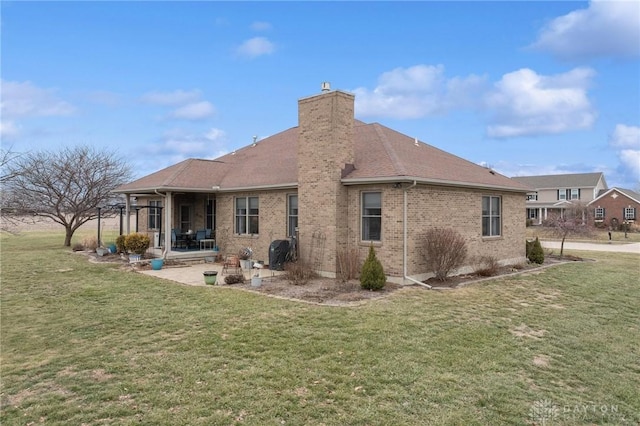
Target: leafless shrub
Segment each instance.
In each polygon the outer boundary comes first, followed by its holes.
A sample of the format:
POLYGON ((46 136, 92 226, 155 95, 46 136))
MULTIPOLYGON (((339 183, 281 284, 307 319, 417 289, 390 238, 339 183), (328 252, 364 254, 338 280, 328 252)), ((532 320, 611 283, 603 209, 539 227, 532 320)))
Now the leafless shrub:
POLYGON ((359 250, 356 248, 352 248, 348 249, 341 249, 337 251, 338 273, 338 277, 342 282, 346 282, 352 279, 356 279, 360 271, 359 250))
POLYGON ((476 258, 474 260, 473 268, 476 275, 487 277, 496 275, 499 273, 500 267, 498 260, 494 257, 489 255, 484 255, 476 258))
POLYGON ((98 247, 97 238, 93 236, 89 237, 87 237, 83 238, 82 243, 81 243, 85 250, 93 251, 98 247))
POLYGON ((226 284, 231 284, 242 283, 246 280, 242 274, 230 274, 232 275, 227 275, 224 280, 226 284))
POLYGON ((285 271, 284 278, 294 285, 303 285, 307 283, 311 279, 317 276, 316 272, 312 269, 310 265, 305 262, 301 260, 294 262, 290 262, 285 264, 285 271))
POLYGON ((466 243, 462 235, 453 229, 449 228, 433 228, 426 232, 424 236, 424 253, 426 260, 428 269, 435 274, 436 278, 441 281, 446 281, 449 274, 455 270, 462 266, 467 256, 467 250, 466 243))

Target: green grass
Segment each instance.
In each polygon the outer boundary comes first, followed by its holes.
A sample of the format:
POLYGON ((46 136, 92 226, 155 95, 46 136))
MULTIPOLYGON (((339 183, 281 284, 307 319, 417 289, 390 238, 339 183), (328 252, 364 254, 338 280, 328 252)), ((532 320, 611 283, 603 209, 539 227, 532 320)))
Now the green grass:
MULTIPOLYGON (((609 242, 608 230, 604 229, 596 229, 589 235, 576 235, 572 234, 568 235, 566 241, 591 242, 609 242)), ((558 236, 554 234, 552 228, 541 226, 531 226, 526 228, 526 233, 527 239, 533 239, 537 237, 546 240, 559 240, 558 236)), ((640 232, 628 232, 626 238, 624 231, 612 231, 612 237, 611 241, 615 243, 635 243, 640 242, 640 232)))
POLYGON ((62 248, 60 234, 26 233, 19 237, 2 236, 1 341, 1 424, 94 425, 111 424, 224 425, 241 424, 264 425, 465 425, 534 424, 532 406, 544 400, 556 406, 554 424, 637 424, 640 420, 640 344, 640 296, 637 255, 587 253, 597 262, 573 263, 546 269, 539 273, 484 282, 460 290, 438 292, 412 287, 359 307, 342 308, 313 306, 220 287, 189 287, 118 269, 111 265, 89 263, 85 257, 62 248))

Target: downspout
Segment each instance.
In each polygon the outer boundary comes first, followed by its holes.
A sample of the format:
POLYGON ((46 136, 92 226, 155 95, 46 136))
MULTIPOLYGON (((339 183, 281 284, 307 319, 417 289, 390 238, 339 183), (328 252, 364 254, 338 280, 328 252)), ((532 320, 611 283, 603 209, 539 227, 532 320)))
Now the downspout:
POLYGON ((408 246, 407 248, 408 240, 408 230, 407 219, 408 215, 407 210, 408 210, 407 193, 408 190, 415 187, 417 185, 417 181, 414 179, 413 184, 403 189, 403 278, 411 282, 425 287, 432 290, 432 286, 419 281, 412 278, 407 275, 407 264, 408 246))
MULTIPOLYGON (((164 246, 164 248, 162 252, 162 259, 166 260, 167 253, 168 249, 166 242, 167 238, 165 237, 164 246)), ((166 201, 166 194, 159 193, 157 189, 154 189, 155 194, 164 198, 165 198, 165 200, 163 204, 165 210, 167 208, 166 201)), ((171 224, 165 224, 165 236, 169 234, 167 232, 171 229, 167 226, 171 224)), ((166 217, 166 212, 165 215, 166 217)))

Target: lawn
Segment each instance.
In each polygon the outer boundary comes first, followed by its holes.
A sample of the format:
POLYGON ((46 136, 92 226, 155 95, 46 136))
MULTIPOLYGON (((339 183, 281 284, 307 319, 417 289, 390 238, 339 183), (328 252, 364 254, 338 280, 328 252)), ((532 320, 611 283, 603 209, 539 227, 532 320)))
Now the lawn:
POLYGON ((551 267, 538 273, 488 281, 453 291, 431 291, 413 286, 359 307, 321 307, 220 287, 189 287, 87 261, 86 257, 61 247, 61 233, 25 233, 18 237, 2 235, 1 343, 1 425, 91 425, 114 424, 176 425, 364 425, 637 424, 640 420, 640 296, 638 255, 570 252, 597 260, 551 267))

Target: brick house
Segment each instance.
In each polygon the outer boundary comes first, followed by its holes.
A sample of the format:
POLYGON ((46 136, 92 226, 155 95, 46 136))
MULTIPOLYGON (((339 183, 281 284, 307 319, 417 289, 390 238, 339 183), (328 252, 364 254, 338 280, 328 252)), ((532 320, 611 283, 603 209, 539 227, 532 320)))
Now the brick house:
POLYGON ((603 173, 597 172, 593 173, 565 174, 512 177, 517 181, 532 188, 527 194, 526 203, 526 219, 535 224, 541 224, 552 214, 561 214, 564 208, 576 202, 587 204, 596 198, 600 192, 608 188, 603 173))
MULTIPOLYGON (((214 160, 189 159, 119 187, 115 192, 125 194, 127 210, 143 206, 162 206, 162 213, 149 209, 140 209, 141 231, 152 233, 156 228, 213 229, 222 252, 235 253, 242 247, 252 247, 256 260, 267 259, 271 242, 297 235, 299 257, 327 276, 335 276, 338 268, 337 253, 343 250, 356 250, 362 263, 372 244, 390 281, 404 283, 429 278, 421 249, 422 235, 432 227, 453 227, 466 238, 470 256, 490 254, 506 265, 524 261, 525 222, 522 217, 525 206, 525 194, 530 188, 516 181, 376 123, 367 124, 354 118, 354 95, 340 90, 331 90, 324 83, 322 93, 298 100, 298 125, 214 160)), ((168 232, 162 238, 166 258, 175 255, 168 232)))
POLYGON ((603 190, 597 197, 588 204, 593 210, 594 217, 597 225, 606 227, 610 227, 617 230, 620 224, 626 223, 631 224, 635 224, 637 220, 638 211, 640 207, 640 194, 631 190, 615 187, 607 190, 603 190))

